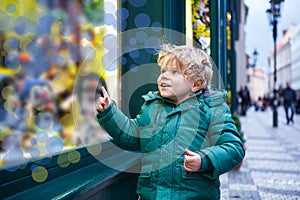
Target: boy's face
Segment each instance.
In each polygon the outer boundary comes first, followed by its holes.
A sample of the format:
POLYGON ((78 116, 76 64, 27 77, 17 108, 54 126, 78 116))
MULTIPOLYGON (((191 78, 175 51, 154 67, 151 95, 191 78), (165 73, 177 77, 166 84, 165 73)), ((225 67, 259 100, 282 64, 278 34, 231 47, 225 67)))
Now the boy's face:
POLYGON ((177 104, 181 103, 182 102, 188 98, 193 94, 192 90, 194 83, 191 79, 187 79, 182 73, 177 65, 175 60, 171 60, 161 67, 160 75, 157 80, 159 92, 160 92, 161 96, 169 99, 173 101, 177 104))

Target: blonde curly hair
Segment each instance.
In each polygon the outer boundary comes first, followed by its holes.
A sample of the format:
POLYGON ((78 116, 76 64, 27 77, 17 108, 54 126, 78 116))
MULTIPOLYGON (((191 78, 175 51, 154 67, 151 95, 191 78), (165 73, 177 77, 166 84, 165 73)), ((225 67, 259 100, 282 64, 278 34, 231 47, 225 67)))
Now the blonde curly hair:
POLYGON ((200 78, 202 81, 202 87, 209 89, 213 75, 212 64, 210 60, 210 56, 202 50, 192 46, 183 45, 179 46, 174 45, 167 43, 169 44, 163 44, 158 54, 158 58, 157 62, 159 66, 164 66, 171 61, 175 61, 175 63, 186 77, 193 78, 200 78))

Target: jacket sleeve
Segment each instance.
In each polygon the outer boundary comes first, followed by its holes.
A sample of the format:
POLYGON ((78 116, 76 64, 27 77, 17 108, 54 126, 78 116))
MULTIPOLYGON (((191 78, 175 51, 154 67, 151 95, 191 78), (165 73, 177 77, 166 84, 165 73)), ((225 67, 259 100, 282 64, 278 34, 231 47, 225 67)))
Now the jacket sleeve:
POLYGON ((210 143, 210 147, 204 149, 199 152, 202 159, 202 165, 199 172, 205 172, 204 175, 211 179, 217 178, 218 176, 231 170, 241 162, 245 155, 244 146, 239 133, 231 116, 231 113, 226 103, 221 104, 221 105, 211 108, 211 117, 210 124, 208 130, 208 136, 210 143))
POLYGON ((136 119, 130 119, 124 114, 120 111, 114 103, 111 103, 109 107, 104 110, 104 112, 98 112, 96 116, 96 118, 101 127, 113 138, 112 142, 121 148, 128 150, 136 151, 140 150, 139 132, 139 128, 138 123, 136 119))

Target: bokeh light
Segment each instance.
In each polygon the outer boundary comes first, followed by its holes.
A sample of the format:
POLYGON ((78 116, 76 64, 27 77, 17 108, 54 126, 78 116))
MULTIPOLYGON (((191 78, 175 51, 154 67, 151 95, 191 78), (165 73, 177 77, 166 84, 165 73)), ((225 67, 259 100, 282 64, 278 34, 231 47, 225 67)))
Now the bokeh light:
POLYGON ((39 26, 40 24, 38 32, 39 35, 44 34, 50 34, 51 32, 51 27, 54 22, 54 17, 49 14, 47 14, 43 16, 39 19, 39 26))
POLYGON ((5 65, 9 68, 13 69, 13 70, 18 68, 20 65, 20 60, 18 54, 15 52, 10 52, 5 58, 5 65))
POLYGON ((136 14, 134 21, 134 23, 137 28, 148 27, 150 26, 151 20, 149 15, 145 13, 141 13, 137 15, 136 14))
POLYGON ((65 168, 69 166, 70 165, 70 161, 68 159, 67 154, 62 154, 58 156, 57 161, 58 165, 63 168, 65 168))
POLYGON ((148 36, 146 32, 141 30, 142 31, 139 31, 135 34, 136 38, 139 43, 144 43, 148 36))
MULTIPOLYGON (((8 44, 9 48, 8 50, 17 50, 18 46, 18 41, 15 37, 11 37, 9 38, 4 42, 8 44)), ((4 45, 6 45, 5 43, 4 45)))
POLYGON ((18 18, 14 20, 14 29, 18 35, 23 35, 29 32, 30 31, 29 29, 30 23, 27 18, 26 18, 22 16, 18 17, 18 18))
POLYGON ((105 13, 115 13, 116 9, 115 5, 111 2, 109 2, 105 1, 104 3, 105 13))
POLYGON ((87 148, 88 152, 92 155, 95 156, 99 155, 102 151, 102 146, 100 143, 98 144, 87 146, 87 148))
POLYGON ((6 11, 9 13, 14 13, 16 10, 16 5, 11 3, 12 4, 8 4, 6 7, 6 11))
POLYGON ((6 149, 10 151, 11 149, 12 151, 16 149, 20 146, 20 142, 18 136, 19 135, 14 134, 10 134, 6 136, 3 141, 3 145, 6 149))
POLYGON ((40 155, 40 150, 37 148, 32 148, 30 151, 30 156, 33 158, 38 158, 40 155))
POLYGON ((128 0, 130 4, 134 7, 141 7, 145 5, 147 1, 148 0, 128 0))
POLYGON ((10 98, 15 96, 16 95, 15 90, 13 86, 7 86, 3 88, 1 92, 2 97, 7 100, 11 99, 10 98))
POLYGON ((51 115, 46 113, 42 113, 42 114, 37 115, 36 120, 36 124, 39 128, 44 129, 46 129, 50 127, 52 123, 52 117, 51 115))
POLYGON ((67 156, 69 161, 72 163, 76 163, 80 161, 81 156, 79 152, 77 151, 72 151, 68 152, 67 156))
POLYGON ((96 57, 96 52, 94 48, 89 46, 85 47, 82 49, 82 56, 84 57, 85 61, 93 61, 96 57))
POLYGON ((111 14, 105 14, 104 21, 104 22, 106 25, 110 25, 114 24, 116 20, 114 16, 111 14))
POLYGON ((23 151, 19 148, 12 148, 14 149, 10 149, 10 151, 6 154, 3 156, 2 160, 2 164, 5 169, 9 171, 14 171, 18 169, 19 167, 19 165, 23 165, 25 162, 25 158, 23 156, 23 151))
POLYGON ((37 138, 38 142, 45 143, 47 141, 48 137, 48 135, 46 131, 39 131, 37 134, 37 138))
POLYGON ((121 8, 117 10, 116 13, 118 14, 116 14, 118 17, 118 19, 122 19, 126 20, 129 16, 129 12, 128 9, 124 8, 121 8))
POLYGON ((129 51, 129 56, 134 59, 136 59, 140 54, 139 50, 134 50, 130 52, 129 51))
POLYGON ((104 48, 109 50, 117 47, 118 45, 118 40, 116 35, 110 34, 108 34, 104 36, 103 39, 103 46, 104 48))
POLYGON ((34 166, 32 169, 32 176, 33 180, 35 180, 37 182, 42 183, 40 182, 45 182, 47 180, 48 176, 48 172, 46 168, 42 166, 34 166))
POLYGON ((50 137, 46 142, 46 146, 47 152, 50 152, 48 153, 53 154, 61 152, 64 146, 62 138, 61 138, 54 136, 52 137, 50 137))
POLYGON ((0 30, 4 32, 12 32, 14 29, 14 23, 15 19, 11 16, 4 16, 0 22, 0 30))

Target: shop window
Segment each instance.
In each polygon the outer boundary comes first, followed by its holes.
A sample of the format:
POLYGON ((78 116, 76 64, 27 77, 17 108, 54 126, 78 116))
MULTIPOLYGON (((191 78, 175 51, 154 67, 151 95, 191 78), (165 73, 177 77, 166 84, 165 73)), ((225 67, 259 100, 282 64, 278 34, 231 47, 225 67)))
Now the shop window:
POLYGON ((100 93, 100 85, 107 87, 113 98, 117 100, 119 95, 118 84, 118 58, 110 54, 110 58, 115 58, 114 63, 105 59, 107 53, 118 44, 117 33, 118 25, 116 13, 117 7, 117 0, 63 0, 59 1, 47 0, 24 0, 22 1, 5 1, 1 3, 0 28, 0 111, 0 167, 12 170, 18 168, 10 168, 11 166, 34 159, 60 153, 65 150, 95 143, 99 143, 109 140, 108 136, 95 121, 95 111, 94 102, 100 93))
POLYGON ((211 46, 210 37, 210 11, 209 6, 210 0, 195 0, 193 1, 192 2, 192 13, 193 37, 196 42, 200 44, 202 49, 203 49, 208 53, 210 54, 211 49, 210 44, 211 46))

